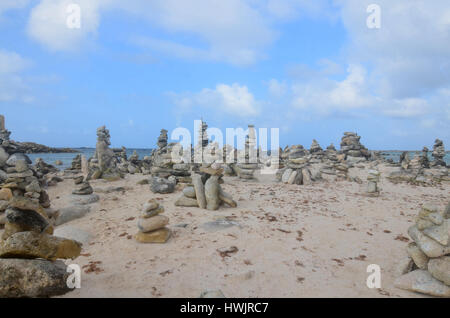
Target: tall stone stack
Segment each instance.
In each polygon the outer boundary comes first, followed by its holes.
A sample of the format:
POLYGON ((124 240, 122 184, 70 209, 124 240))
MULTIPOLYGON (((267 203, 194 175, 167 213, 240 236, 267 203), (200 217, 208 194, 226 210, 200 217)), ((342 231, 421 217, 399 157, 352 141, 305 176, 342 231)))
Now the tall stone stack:
POLYGON ((401 275, 395 282, 395 286, 399 288, 438 297, 450 297, 450 202, 444 211, 439 211, 436 207, 425 205, 420 211, 415 224, 408 229, 408 234, 412 238, 413 242, 408 245, 406 249, 408 257, 399 264, 399 274, 401 275))
POLYGON ((72 160, 71 165, 71 167, 65 170, 67 170, 76 171, 77 173, 82 171, 82 156, 81 154, 77 154, 72 160))
POLYGON ((380 172, 376 170, 369 170, 367 180, 368 181, 367 188, 367 194, 370 196, 379 196, 380 192, 380 190, 378 186, 378 182, 380 181, 380 172))
POLYGON ((164 213, 164 208, 155 200, 153 199, 144 204, 143 209, 138 221, 138 226, 139 232, 135 236, 136 240, 141 243, 166 243, 171 235, 171 231, 166 226, 169 222, 169 218, 160 214, 164 213))
POLYGON ((11 132, 10 132, 6 129, 5 122, 5 117, 2 115, 0 115, 0 146, 7 148, 9 145, 10 138, 11 132))
POLYGON ((436 139, 434 144, 433 149, 432 155, 434 159, 432 163, 432 166, 441 166, 445 167, 447 165, 446 164, 443 158, 444 158, 445 154, 445 148, 442 140, 436 139))
POLYGON ((365 161, 369 158, 370 154, 368 150, 360 143, 360 136, 353 132, 345 132, 343 138, 342 136, 340 147, 341 145, 341 150, 345 155, 345 160, 350 161, 348 162, 355 163, 365 161))
POLYGON ((238 152, 237 158, 237 162, 235 170, 238 175, 240 179, 246 180, 250 180, 255 179, 254 174, 259 168, 259 157, 258 150, 256 146, 256 131, 254 125, 248 125, 248 134, 245 139, 244 149, 238 152))
POLYGON ((312 157, 306 149, 301 145, 294 145, 287 150, 288 156, 284 163, 286 166, 278 171, 277 176, 278 180, 282 182, 287 184, 308 185, 312 183, 314 179, 310 167, 312 157))
POLYGON ((97 138, 96 151, 94 157, 90 159, 89 168, 89 174, 88 179, 97 179, 102 178, 108 180, 115 180, 119 179, 123 177, 117 166, 118 162, 113 150, 108 147, 111 145, 110 138, 110 134, 108 129, 104 126, 97 128, 97 138))
POLYGON ((309 152, 311 156, 311 163, 321 163, 323 160, 325 156, 325 153, 318 142, 316 141, 318 140, 313 139, 309 152))

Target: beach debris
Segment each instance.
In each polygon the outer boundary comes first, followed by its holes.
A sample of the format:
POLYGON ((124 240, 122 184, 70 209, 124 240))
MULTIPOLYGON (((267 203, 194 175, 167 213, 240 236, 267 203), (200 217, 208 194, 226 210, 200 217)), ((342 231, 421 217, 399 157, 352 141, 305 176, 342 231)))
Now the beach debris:
POLYGON ((405 262, 401 263, 402 268, 398 270, 402 275, 394 283, 397 288, 403 289, 439 297, 450 297, 450 255, 450 219, 448 214, 444 211, 439 211, 436 207, 428 205, 424 205, 419 213, 415 224, 408 229, 408 233, 414 242, 408 244, 406 250, 409 258, 413 263, 411 267, 405 262))
POLYGON ((147 202, 143 207, 143 210, 138 220, 138 226, 139 232, 135 236, 136 240, 141 243, 165 243, 170 238, 171 234, 171 230, 166 227, 169 222, 169 218, 163 215, 164 209, 156 200, 152 199, 147 202))

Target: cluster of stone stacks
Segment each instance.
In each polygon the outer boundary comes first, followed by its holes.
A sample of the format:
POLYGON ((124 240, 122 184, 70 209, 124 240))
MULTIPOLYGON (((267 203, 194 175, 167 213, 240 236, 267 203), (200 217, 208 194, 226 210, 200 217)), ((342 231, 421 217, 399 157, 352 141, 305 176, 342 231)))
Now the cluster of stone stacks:
POLYGON ((433 151, 432 153, 433 159, 432 166, 441 166, 446 167, 446 164, 444 160, 443 159, 445 155, 445 148, 442 140, 436 139, 433 147, 433 151))
POLYGON ((81 172, 82 168, 82 156, 80 153, 73 158, 71 163, 71 167, 66 170, 70 170, 78 172, 77 173, 81 172))
POLYGON ((368 181, 367 188, 367 194, 370 196, 379 196, 380 190, 378 186, 378 182, 380 181, 380 172, 376 170, 369 170, 367 180, 368 181))
POLYGON ((202 174, 192 173, 192 184, 184 188, 182 195, 175 203, 176 206, 191 207, 197 207, 210 210, 218 210, 222 204, 226 204, 231 207, 236 207, 237 204, 230 195, 223 191, 222 187, 220 186, 223 169, 214 164, 208 168, 201 168, 202 174))
MULTIPOLYGON (((186 163, 175 163, 172 155, 172 151, 177 149, 173 147, 179 147, 179 144, 175 143, 167 144, 167 132, 165 129, 161 129, 161 134, 158 139, 158 148, 152 152, 151 159, 151 172, 152 176, 158 178, 153 178, 153 180, 167 179, 172 176, 177 182, 183 183, 190 182, 190 165, 186 163)), ((182 150, 180 147, 180 156, 182 156, 182 150)))
POLYGON ((10 138, 11 132, 9 132, 6 128, 5 123, 5 119, 3 115, 0 115, 0 146, 2 146, 4 148, 8 148, 10 145, 10 138))
POLYGON ((408 229, 408 233, 413 241, 407 247, 408 258, 400 263, 399 272, 400 276, 395 282, 396 287, 403 289, 439 297, 450 297, 450 202, 444 211, 438 211, 437 207, 429 206, 424 206, 421 210, 416 220, 416 223, 408 229))
POLYGON ((35 162, 34 169, 36 172, 39 179, 43 178, 46 175, 50 173, 55 173, 59 171, 57 168, 49 164, 45 163, 43 159, 41 158, 37 158, 35 162))
POLYGON ((246 180, 250 180, 255 179, 254 174, 259 168, 259 152, 256 146, 256 133, 254 125, 248 125, 248 134, 246 137, 244 148, 243 150, 238 151, 237 158, 237 162, 234 169, 240 179, 246 180))
POLYGON ((116 180, 122 178, 123 176, 117 166, 118 165, 118 161, 113 151, 109 147, 111 143, 109 130, 104 126, 97 128, 97 138, 96 151, 94 157, 89 160, 89 171, 88 180, 93 179, 98 179, 102 178, 108 180, 116 180))
POLYGON ((320 163, 324 160, 325 156, 325 153, 318 142, 314 139, 313 139, 309 152, 309 153, 311 156, 310 162, 313 163, 320 163))
POLYGON ((360 136, 353 132, 345 132, 343 138, 342 136, 340 147, 341 145, 341 150, 345 155, 345 160, 354 163, 358 162, 365 161, 370 157, 370 153, 360 142, 360 136))
POLYGON ((136 240, 141 243, 165 243, 169 239, 171 235, 171 231, 166 226, 169 222, 169 218, 163 215, 160 215, 164 212, 164 208, 155 200, 153 199, 144 204, 143 210, 139 218, 138 222, 138 226, 139 232, 135 236, 136 240))

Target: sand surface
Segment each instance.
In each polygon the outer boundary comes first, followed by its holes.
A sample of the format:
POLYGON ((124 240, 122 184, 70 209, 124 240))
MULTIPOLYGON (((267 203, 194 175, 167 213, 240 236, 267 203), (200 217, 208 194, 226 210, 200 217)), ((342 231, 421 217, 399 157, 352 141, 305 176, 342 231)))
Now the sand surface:
MULTIPOLYGON (((96 189, 114 186, 130 187, 128 191, 105 194, 99 192, 100 202, 92 205, 92 211, 84 217, 62 225, 74 227, 92 233, 92 241, 83 247, 82 256, 66 263, 76 263, 83 267, 81 287, 63 297, 199 297, 202 291, 220 289, 226 297, 427 297, 422 295, 397 289, 393 285, 397 263, 406 256, 407 232, 422 204, 431 203, 443 209, 450 197, 450 185, 446 184, 436 187, 422 187, 403 184, 394 185, 382 177, 380 197, 365 197, 366 183, 322 181, 309 186, 287 185, 276 182, 274 176, 261 176, 259 182, 244 182, 234 177, 225 177, 223 187, 239 203, 237 208, 222 207, 215 212, 193 208, 175 207, 174 202, 180 195, 180 190, 169 195, 152 194, 149 185, 136 185, 137 182, 149 176, 129 175, 123 180, 115 182, 92 181, 91 185, 96 189), (140 244, 132 237, 137 231, 137 221, 142 204, 155 197, 165 208, 174 236, 165 244, 140 244), (382 289, 370 289, 366 286, 367 268, 371 264, 378 264, 382 271, 382 289), (205 223, 224 218, 234 221, 236 226, 214 231, 202 227, 205 223), (237 246, 238 251, 228 257, 222 257, 217 250, 221 248, 237 246)), ((49 189, 52 206, 58 208, 69 206, 70 193, 75 187, 72 180, 67 180, 49 189)), ((352 168, 350 174, 359 176, 365 181, 368 169, 352 168)), ((381 167, 383 177, 392 167, 381 167)))

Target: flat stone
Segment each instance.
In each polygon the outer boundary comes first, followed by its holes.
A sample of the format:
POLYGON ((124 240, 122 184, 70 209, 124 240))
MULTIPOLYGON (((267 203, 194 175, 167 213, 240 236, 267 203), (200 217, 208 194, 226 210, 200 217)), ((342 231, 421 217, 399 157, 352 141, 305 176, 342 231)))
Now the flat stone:
POLYGON ((162 228, 162 229, 147 233, 139 232, 135 235, 135 238, 138 242, 143 243, 163 243, 167 242, 171 235, 171 233, 170 229, 166 228, 162 228))
POLYGON ((17 162, 17 161, 21 160, 26 162, 28 164, 32 164, 32 162, 29 158, 29 157, 23 154, 19 154, 18 152, 18 154, 14 154, 9 157, 6 163, 8 166, 15 167, 17 162))
POLYGON ((70 291, 67 285, 67 280, 70 274, 67 270, 67 266, 62 261, 50 262, 46 260, 34 259, 36 260, 14 259, 0 259, 0 293, 0 298, 39 298, 63 295, 70 291))
POLYGON ((54 235, 60 238, 62 238, 76 241, 82 243, 83 246, 87 246, 92 240, 94 236, 93 235, 93 234, 82 229, 68 225, 60 227, 57 227, 54 232, 54 235))
POLYGON ((91 194, 89 195, 72 195, 71 198, 71 203, 75 205, 86 205, 95 203, 99 201, 100 199, 100 197, 96 194, 91 194))
POLYGON ((450 286, 450 256, 446 256, 439 258, 431 259, 428 264, 428 270, 433 277, 442 282, 448 286, 450 286))
POLYGON ((1 189, 0 190, 0 200, 9 201, 13 196, 11 189, 7 188, 3 188, 1 189))
POLYGON ((233 208, 237 207, 237 205, 236 201, 233 200, 232 196, 225 192, 223 190, 220 186, 219 188, 219 199, 228 205, 233 208))
POLYGON ((40 214, 34 211, 30 210, 22 210, 11 208, 9 208, 6 213, 6 219, 8 223, 13 224, 18 231, 32 231, 38 233, 45 231, 49 225, 48 220, 40 214))
POLYGON ((448 246, 449 242, 450 232, 450 224, 448 220, 446 220, 440 225, 435 225, 430 227, 424 228, 423 233, 432 239, 445 246, 448 246))
POLYGON ((195 188, 193 187, 185 187, 183 190, 183 194, 188 198, 196 199, 196 197, 195 188))
POLYGON ((164 211, 165 211, 163 206, 159 206, 158 208, 152 210, 146 211, 143 212, 140 217, 143 218, 148 218, 164 213, 164 211))
POLYGON ((187 197, 184 194, 180 197, 179 197, 175 203, 175 206, 188 207, 198 207, 198 203, 197 199, 194 199, 187 197))
POLYGON ((166 179, 157 177, 154 177, 152 180, 151 187, 151 191, 154 193, 165 194, 172 193, 176 190, 175 189, 176 182, 172 182, 166 179))
POLYGON ((60 225, 68 222, 82 217, 89 213, 91 208, 89 206, 77 205, 78 206, 73 206, 65 208, 60 209, 57 214, 54 225, 60 225))
POLYGON ((402 259, 396 264, 395 271, 395 277, 398 277, 406 274, 412 271, 414 265, 414 261, 409 257, 407 257, 402 259))
POLYGON ((40 210, 40 206, 38 201, 35 201, 25 197, 21 197, 17 196, 12 198, 9 203, 10 207, 22 210, 29 210, 38 212, 40 210))
POLYGON ((41 258, 53 261, 57 259, 73 259, 79 256, 81 251, 81 243, 75 241, 44 234, 40 234, 33 232, 20 232, 12 235, 5 240, 0 242, 0 258, 26 258, 28 259, 41 258))
POLYGON ((425 294, 438 297, 450 297, 450 288, 440 281, 434 278, 428 271, 424 270, 415 270, 400 277, 394 282, 394 286, 398 288, 411 291, 425 294))
POLYGON ((427 266, 429 258, 427 257, 425 253, 423 253, 417 245, 417 244, 412 242, 408 244, 407 248, 407 252, 408 254, 414 262, 419 269, 427 269, 427 266))
POLYGON ((201 225, 201 229, 202 228, 207 231, 212 232, 223 230, 234 226, 239 226, 239 223, 235 222, 236 221, 231 221, 224 219, 221 219, 217 220, 205 223, 201 225))
POLYGON ((146 233, 160 229, 165 227, 169 222, 169 218, 165 216, 161 215, 156 215, 156 216, 148 218, 139 218, 138 223, 138 227, 141 232, 146 233))
POLYGON ((417 226, 413 226, 408 229, 408 233, 418 246, 428 257, 433 258, 439 257, 450 253, 450 246, 444 246, 420 232, 417 226))
POLYGON ((302 169, 303 183, 303 185, 310 185, 312 182, 311 175, 311 171, 310 173, 309 169, 305 168, 306 169, 302 169))
POLYGON ((159 208, 160 206, 158 202, 156 200, 152 199, 145 203, 143 207, 144 212, 150 212, 159 208))

